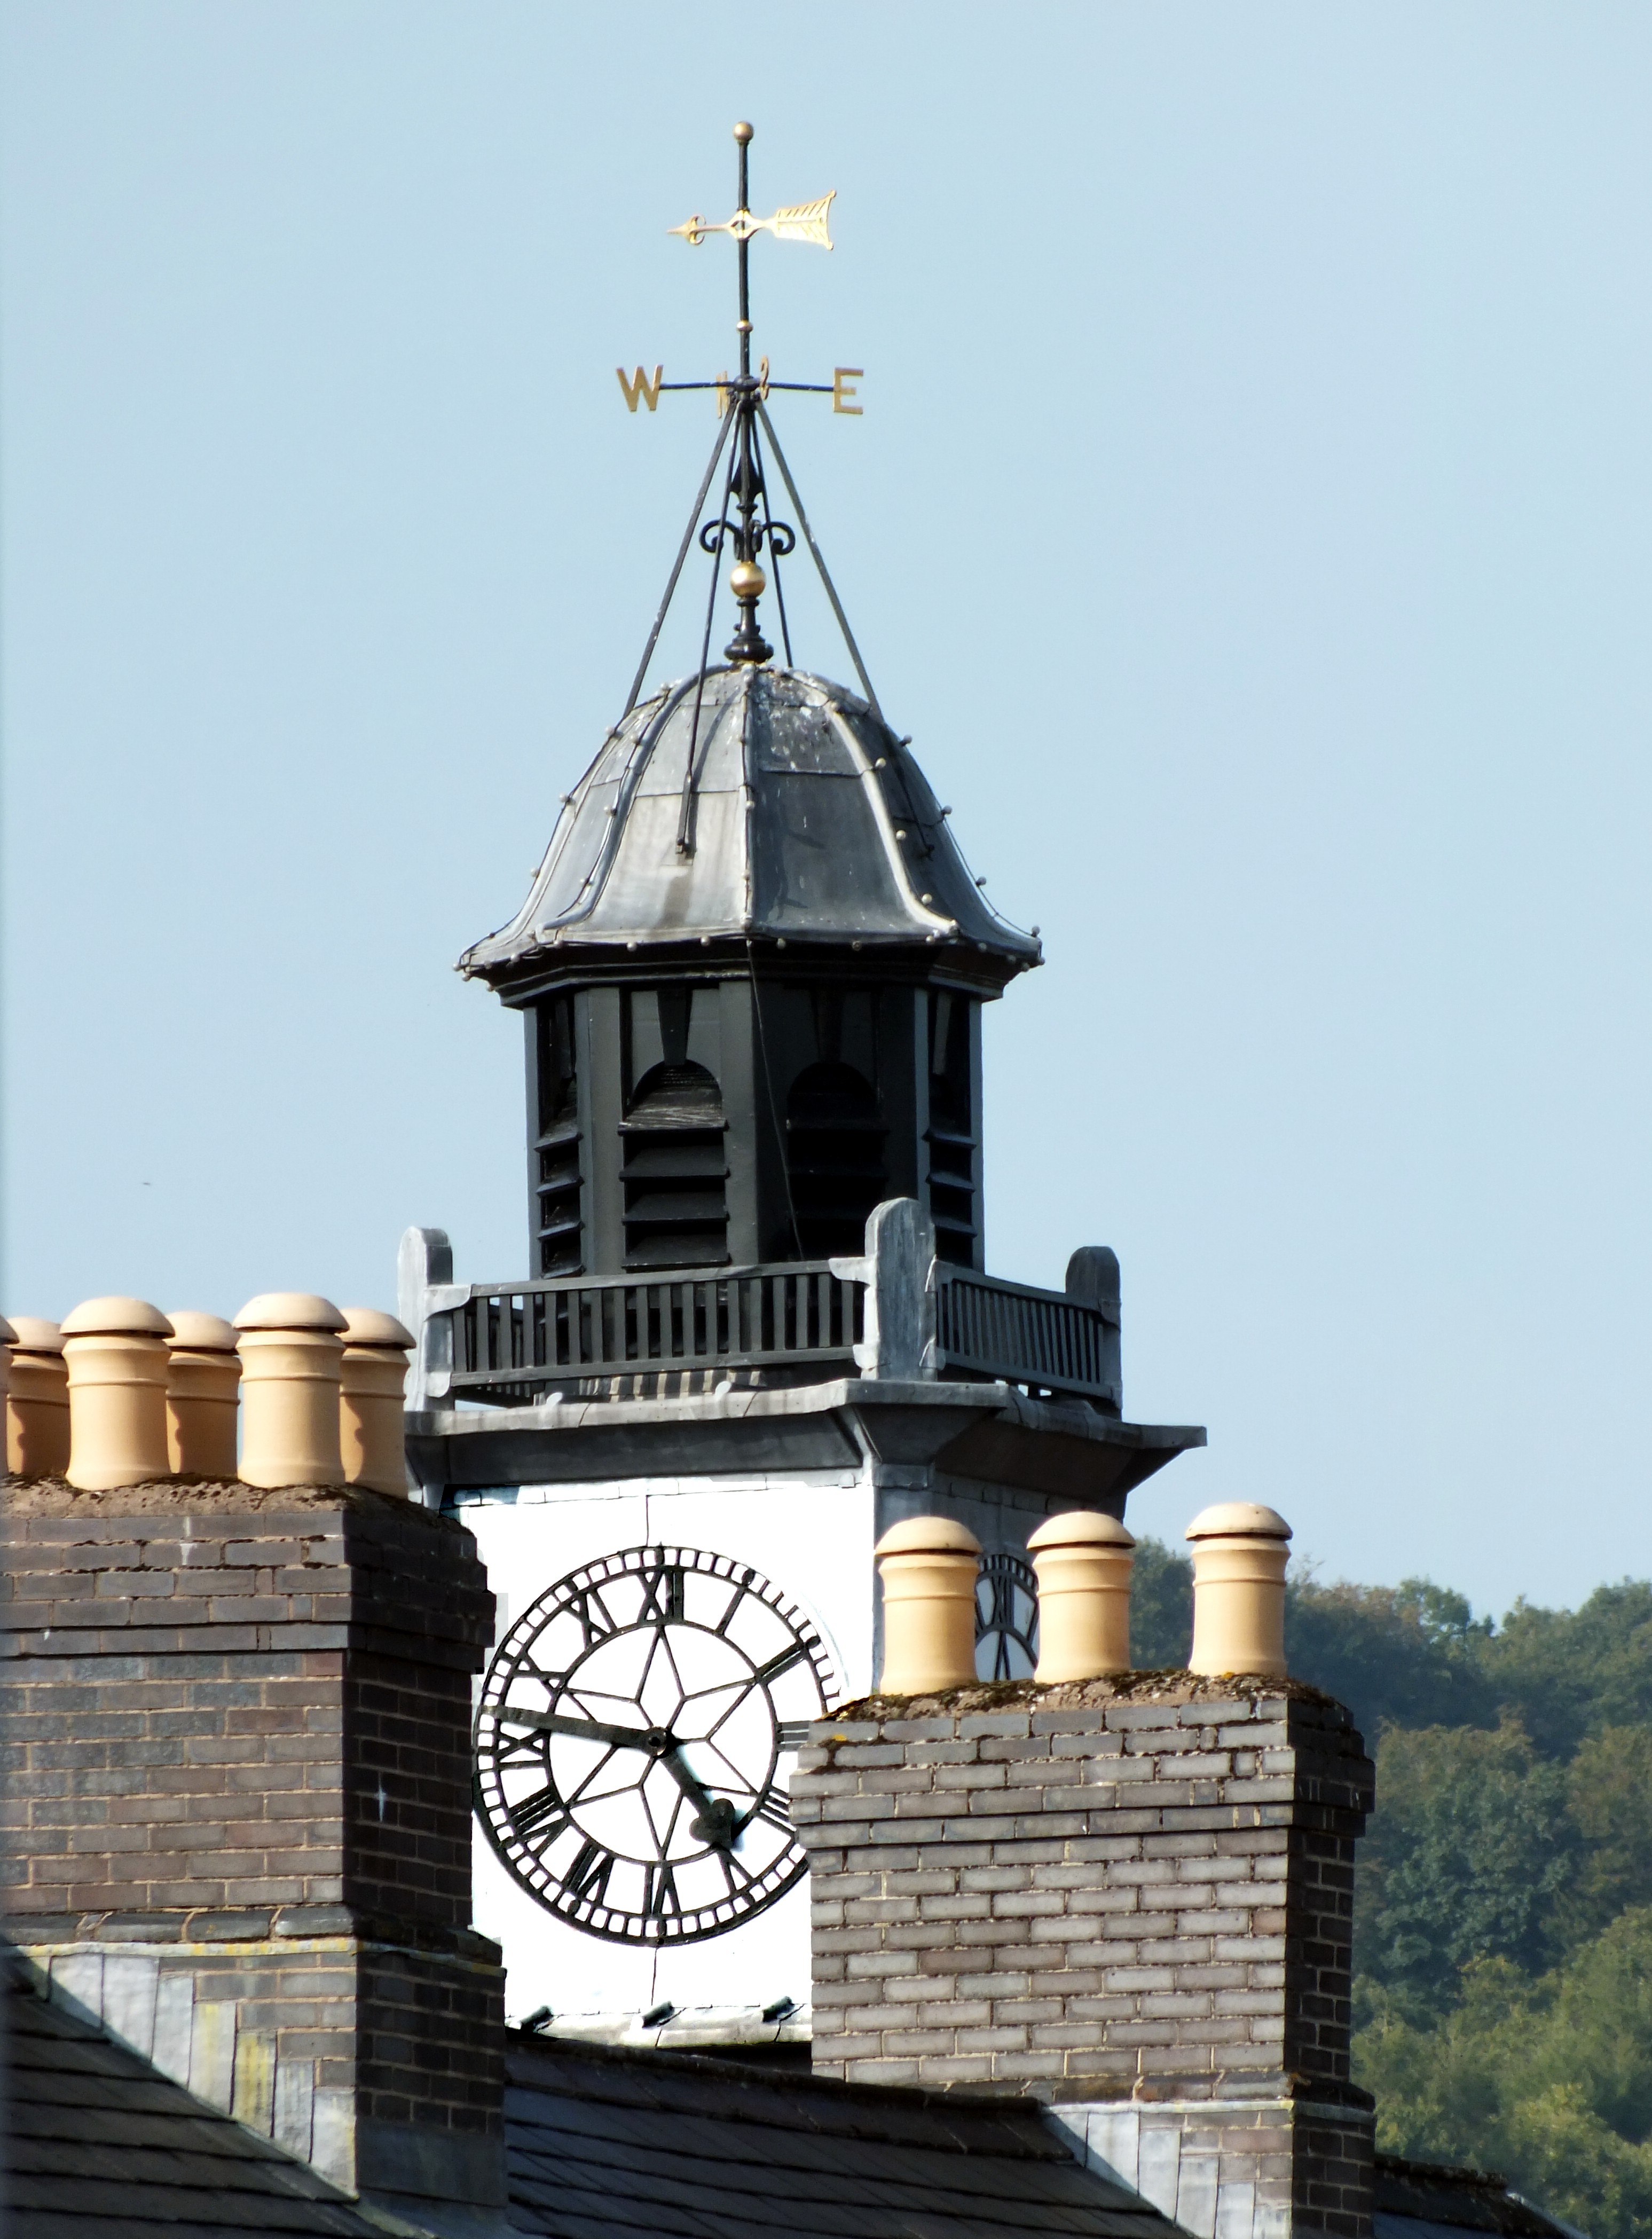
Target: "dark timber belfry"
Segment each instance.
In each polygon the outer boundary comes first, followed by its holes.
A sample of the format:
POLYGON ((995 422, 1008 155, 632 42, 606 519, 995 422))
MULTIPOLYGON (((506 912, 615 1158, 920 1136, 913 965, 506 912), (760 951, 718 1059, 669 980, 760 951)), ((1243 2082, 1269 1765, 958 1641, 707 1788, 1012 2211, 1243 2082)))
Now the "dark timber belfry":
POLYGON ((917 763, 862 699, 798 671, 741 663, 662 689, 618 725, 569 800, 526 906, 508 928, 469 951, 463 963, 526 1015, 531 1266, 540 1277, 811 1259, 860 1251, 866 1215, 886 1198, 915 1196, 931 1209, 944 1259, 982 1266, 980 1005, 1038 959, 1037 942, 1006 927, 985 908, 917 763), (676 829, 686 792, 695 804, 693 852, 680 851, 676 829))
POLYGON ((728 229, 739 247, 740 373, 719 382, 641 384, 717 390, 721 426, 628 706, 565 806, 526 903, 513 922, 461 960, 526 1017, 530 1266, 538 1279, 812 1260, 861 1251, 867 1215, 889 1198, 916 1198, 933 1218, 939 1256, 957 1266, 984 1267, 979 1007, 1040 959, 1037 938, 1009 927, 987 907, 919 766, 883 719, 779 446, 764 401, 773 388, 819 389, 839 402, 836 384, 780 383, 752 370, 747 251, 755 230, 828 243, 825 202, 754 221, 747 206, 748 127, 740 127, 740 210, 724 229, 691 220, 687 238, 728 229), (859 696, 793 667, 780 568, 799 533, 769 513, 765 441, 843 630, 863 691, 859 696), (720 461, 721 503, 698 529, 712 575, 699 670, 640 699, 641 683, 720 461), (722 667, 707 665, 724 550, 739 619, 722 667), (756 618, 770 563, 786 664, 777 667, 756 618))

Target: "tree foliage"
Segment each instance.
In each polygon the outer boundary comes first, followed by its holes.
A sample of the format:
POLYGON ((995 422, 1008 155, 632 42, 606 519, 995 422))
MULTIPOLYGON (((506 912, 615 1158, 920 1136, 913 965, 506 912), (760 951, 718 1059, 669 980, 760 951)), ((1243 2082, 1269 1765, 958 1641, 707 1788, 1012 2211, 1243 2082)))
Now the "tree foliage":
POLYGON ((1559 1967, 1534 1978, 1507 1959, 1476 1960, 1463 1972, 1450 2011, 1424 2019, 1369 1976, 1359 1985, 1357 2076, 1377 2097, 1379 2147, 1416 2156, 1495 2167, 1508 2173, 1521 2192, 1600 2239, 1632 2239, 1652 2227, 1652 1907, 1627 1910, 1559 1967))
MULTIPOLYGON (((1576 1611, 1517 1604, 1497 1624, 1475 1617, 1464 1598, 1423 1578, 1383 1589, 1297 1578, 1286 1595, 1290 1669, 1349 1704, 1377 1761, 1377 1807, 1361 1850, 1356 1901, 1356 2077, 1377 2096, 1380 2145, 1405 2155, 1499 2169, 1527 2196, 1598 2239, 1652 2239, 1652 1583, 1628 1580, 1600 1588, 1576 1611)), ((1172 1549, 1144 1540, 1137 1551, 1131 1651, 1144 1669, 1184 1664, 1191 1635, 1191 1565, 1172 1549)))

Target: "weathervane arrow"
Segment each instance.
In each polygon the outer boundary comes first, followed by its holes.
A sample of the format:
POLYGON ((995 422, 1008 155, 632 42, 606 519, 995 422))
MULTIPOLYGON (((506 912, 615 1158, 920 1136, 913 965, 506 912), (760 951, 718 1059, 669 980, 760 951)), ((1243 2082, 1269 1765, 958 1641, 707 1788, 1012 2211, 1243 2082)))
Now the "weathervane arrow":
POLYGON ((760 666, 773 658, 757 623, 757 605, 770 582, 760 555, 768 556, 786 665, 793 657, 778 563, 793 551, 801 530, 872 712, 879 714, 877 700, 768 415, 766 402, 773 389, 829 395, 834 413, 859 417, 860 368, 837 367, 831 383, 772 381, 766 357, 752 371, 749 243, 758 233, 833 249, 828 217, 836 192, 756 218, 749 207, 748 157, 753 127, 743 121, 733 131, 739 149, 737 207, 731 219, 713 223, 698 214, 669 232, 697 248, 713 232, 729 235, 737 247, 739 373, 712 381, 667 382, 657 364, 651 380, 640 365, 629 378, 622 367, 615 369, 627 409, 634 415, 640 402, 653 414, 662 390, 714 390, 720 428, 627 702, 627 715, 634 709, 703 507, 726 448, 727 455, 718 510, 699 528, 699 542, 713 561, 683 784, 677 844, 680 855, 693 855, 700 715, 721 560, 726 546, 733 547, 727 583, 738 603, 740 621, 724 657, 733 666, 760 666), (798 528, 770 517, 760 425, 796 513, 798 528))
POLYGON ((743 244, 760 231, 768 230, 776 239, 799 241, 833 250, 828 228, 830 206, 835 196, 835 189, 821 198, 799 205, 781 207, 767 218, 755 218, 748 209, 741 208, 728 221, 713 223, 696 214, 684 224, 668 230, 673 235, 686 238, 691 246, 699 247, 711 233, 726 232, 743 244))

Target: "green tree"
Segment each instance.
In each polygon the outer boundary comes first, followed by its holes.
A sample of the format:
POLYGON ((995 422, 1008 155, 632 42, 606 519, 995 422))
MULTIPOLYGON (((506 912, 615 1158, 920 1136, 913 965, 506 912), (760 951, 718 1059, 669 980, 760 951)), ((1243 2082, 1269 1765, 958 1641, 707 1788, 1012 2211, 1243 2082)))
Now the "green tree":
POLYGON ((1361 1970, 1434 2010, 1452 1999, 1461 1970, 1477 1959, 1507 1958, 1529 1970, 1546 1964, 1556 1946, 1556 1907, 1579 1850, 1579 1832, 1569 1812, 1566 1771, 1539 1757, 1522 1729, 1511 1722, 1490 1731, 1466 1727, 1385 1730, 1377 1751, 1378 1804, 1362 1849, 1356 1904, 1356 1949, 1361 1970))
POLYGON ((1184 1669, 1191 1651, 1192 1578, 1191 1562, 1155 1538, 1144 1538, 1137 1542, 1132 1571, 1130 1619, 1131 1662, 1137 1669, 1147 1671, 1184 1669))
POLYGON ((1347 1704, 1370 1745, 1389 1721, 1412 1726, 1496 1724, 1496 1700, 1482 1668, 1481 1655, 1490 1627, 1476 1623, 1466 1598, 1425 1579, 1408 1579, 1397 1588, 1370 1588, 1343 1583, 1323 1586, 1311 1578, 1289 1585, 1286 1603, 1286 1648, 1290 1670, 1347 1704))
POLYGON ((1623 1913, 1562 1967, 1533 1982, 1507 1960, 1476 1961, 1463 1973, 1461 2000, 1451 2013, 1424 2026, 1395 1994, 1367 1980, 1358 1992, 1354 2073, 1377 2097, 1378 2145, 1412 2156, 1496 2167, 1524 2194, 1600 2239, 1645 2239, 1652 2222, 1652 1909, 1636 1908, 1623 1913))
POLYGON ((1582 1741, 1568 1771, 1568 1806, 1582 1846, 1576 1875, 1561 1900, 1561 1932, 1569 1944, 1597 1933, 1627 1908, 1652 1906, 1652 1726, 1612 1726, 1582 1741))
POLYGON ((1498 1704, 1516 1715, 1539 1750, 1549 1756, 1568 1757, 1585 1737, 1610 1727, 1652 1724, 1652 1582, 1626 1580, 1597 1589, 1577 1611, 1549 1611, 1519 1602, 1478 1649, 1479 1658, 1498 1704))

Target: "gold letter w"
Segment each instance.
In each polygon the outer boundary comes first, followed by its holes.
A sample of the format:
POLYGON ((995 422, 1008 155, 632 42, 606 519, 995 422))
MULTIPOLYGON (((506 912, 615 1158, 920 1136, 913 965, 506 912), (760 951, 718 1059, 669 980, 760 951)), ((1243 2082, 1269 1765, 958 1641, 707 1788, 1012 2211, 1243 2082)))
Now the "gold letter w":
POLYGON ((628 410, 634 414, 640 397, 651 413, 656 409, 663 373, 663 366, 656 365, 651 383, 641 367, 636 368, 634 378, 628 380, 622 368, 615 369, 628 410))

